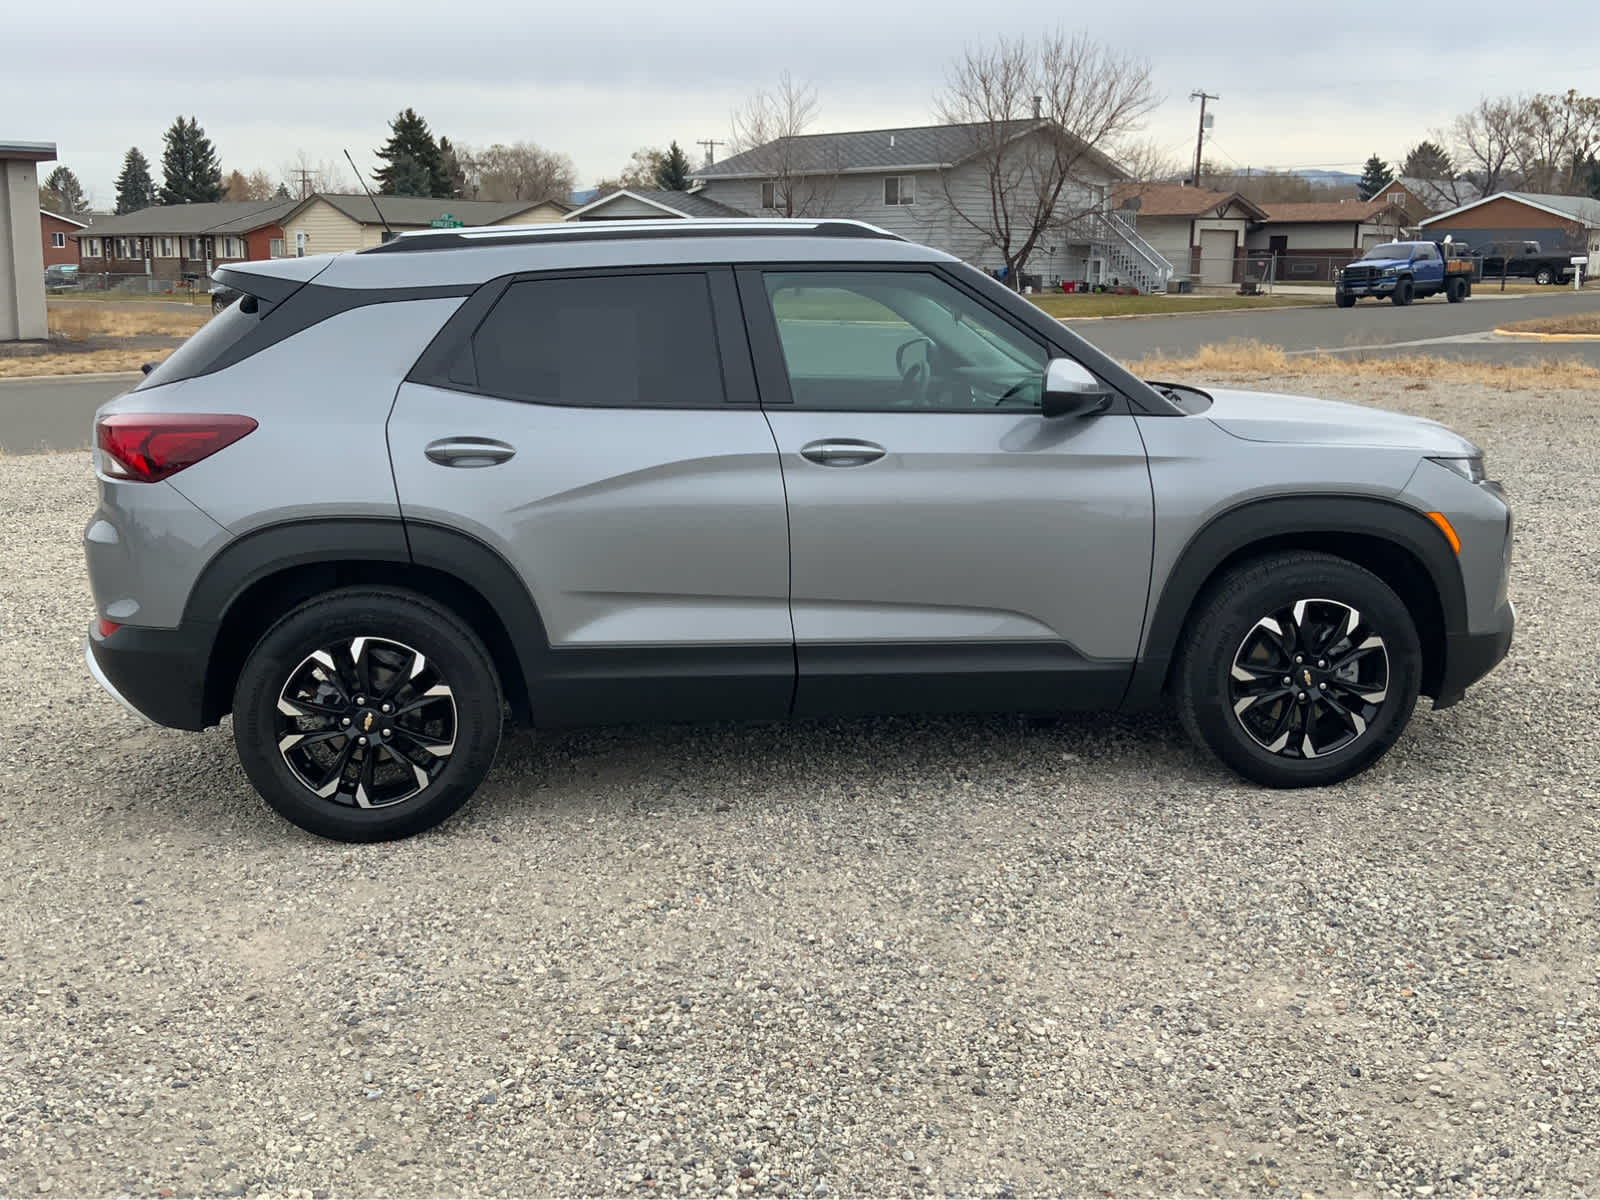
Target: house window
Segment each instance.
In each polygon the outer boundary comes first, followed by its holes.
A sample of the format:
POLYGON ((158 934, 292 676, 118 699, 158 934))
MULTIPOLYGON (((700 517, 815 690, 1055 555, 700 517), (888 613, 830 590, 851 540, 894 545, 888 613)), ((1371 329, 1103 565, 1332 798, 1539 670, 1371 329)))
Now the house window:
POLYGON ((243 258, 245 254, 242 239, 235 237, 224 237, 222 241, 222 247, 220 257, 232 259, 243 258))
POLYGON ((157 239, 157 257, 166 258, 177 257, 177 239, 169 237, 161 237, 157 239))
POLYGON ((280 258, 285 257, 285 238, 273 238, 269 240, 269 257, 274 258, 280 258))
POLYGON ((51 234, 51 247, 58 250, 66 247, 66 235, 62 232, 55 232, 51 234))
POLYGON ((884 179, 884 205, 891 206, 913 205, 915 201, 915 176, 897 176, 884 179))
POLYGON ((192 237, 187 240, 187 250, 186 257, 192 260, 198 260, 204 257, 202 242, 202 238, 192 237))
POLYGON ((91 237, 80 238, 80 251, 81 257, 101 257, 101 244, 100 239, 91 237))
POLYGON ((776 193, 775 182, 768 181, 761 184, 761 195, 760 206, 764 209, 776 209, 776 193))

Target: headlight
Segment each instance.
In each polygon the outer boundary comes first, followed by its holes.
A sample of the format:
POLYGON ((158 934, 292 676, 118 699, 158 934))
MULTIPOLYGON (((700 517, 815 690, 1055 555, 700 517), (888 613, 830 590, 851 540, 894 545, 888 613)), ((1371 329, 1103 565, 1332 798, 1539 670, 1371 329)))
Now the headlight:
POLYGON ((1432 461, 1452 471, 1473 484, 1482 484, 1486 479, 1483 455, 1473 457, 1432 457, 1432 461))
POLYGON ((1390 277, 1397 276, 1398 272, 1398 268, 1383 268, 1382 275, 1386 277, 1390 277))

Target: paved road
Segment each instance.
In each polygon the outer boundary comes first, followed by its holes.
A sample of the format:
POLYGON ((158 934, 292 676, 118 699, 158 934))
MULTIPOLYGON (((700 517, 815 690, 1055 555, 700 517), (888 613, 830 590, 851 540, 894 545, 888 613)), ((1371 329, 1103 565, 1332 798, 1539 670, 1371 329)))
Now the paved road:
MULTIPOLYGON (((1207 344, 1251 339, 1301 352, 1320 351, 1382 355, 1424 354, 1504 363, 1556 359, 1581 359, 1600 367, 1600 343, 1540 344, 1493 338, 1493 327, 1507 322, 1582 311, 1600 311, 1600 287, 1577 295, 1567 292, 1499 298, 1489 291, 1457 306, 1435 298, 1399 310, 1386 303, 1363 302, 1349 311, 1329 306, 1184 315, 1160 318, 1071 321, 1068 326, 1118 359, 1135 359, 1158 354, 1185 356, 1207 344)), ((88 446, 93 412, 99 404, 134 385, 137 374, 71 379, 0 381, 0 452, 19 453, 82 448, 88 446)))
POLYGON ((14 454, 87 448, 91 443, 93 411, 106 400, 132 387, 140 376, 136 373, 27 380, 0 380, 0 451, 14 454))
POLYGON ((1069 327, 1114 357, 1130 360, 1154 355, 1187 356, 1205 345, 1238 340, 1255 340, 1289 350, 1429 355, 1518 362, 1531 358, 1583 358, 1600 366, 1600 343, 1541 344, 1490 339, 1496 325, 1545 316, 1600 311, 1600 287, 1575 295, 1569 291, 1501 297, 1486 288, 1464 303, 1453 305, 1438 297, 1399 310, 1389 303, 1363 301, 1348 311, 1325 306, 1196 314, 1167 318, 1089 320, 1068 322, 1069 327))

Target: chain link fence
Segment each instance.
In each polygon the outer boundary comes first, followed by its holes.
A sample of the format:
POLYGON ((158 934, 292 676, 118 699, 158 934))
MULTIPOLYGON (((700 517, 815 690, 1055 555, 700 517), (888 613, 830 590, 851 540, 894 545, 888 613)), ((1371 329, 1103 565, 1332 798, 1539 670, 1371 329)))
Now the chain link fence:
POLYGON ((81 269, 71 281, 50 282, 47 275, 47 288, 51 295, 74 296, 96 296, 138 298, 152 296, 186 298, 198 303, 208 300, 210 283, 204 275, 190 274, 178 279, 161 278, 143 273, 85 273, 81 269))

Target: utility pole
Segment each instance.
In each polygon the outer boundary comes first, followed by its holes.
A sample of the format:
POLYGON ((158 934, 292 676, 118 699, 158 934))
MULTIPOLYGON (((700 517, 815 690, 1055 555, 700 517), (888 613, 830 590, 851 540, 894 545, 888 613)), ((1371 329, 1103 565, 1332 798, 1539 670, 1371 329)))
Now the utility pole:
POLYGON ((300 190, 301 200, 310 195, 311 191, 310 184, 310 176, 312 173, 308 168, 297 168, 294 173, 299 175, 300 190))
POLYGON ((726 143, 724 141, 712 139, 703 139, 696 143, 705 149, 705 158, 704 165, 709 166, 713 164, 714 158, 715 148, 726 143))
POLYGON ((1197 189, 1200 185, 1200 180, 1203 142, 1206 125, 1206 101, 1211 100, 1219 100, 1219 96, 1206 93, 1201 89, 1190 94, 1190 100, 1198 98, 1201 102, 1193 175, 1193 184, 1197 189))

